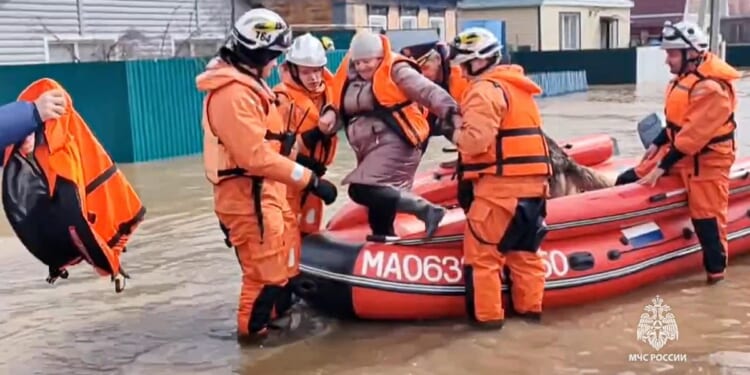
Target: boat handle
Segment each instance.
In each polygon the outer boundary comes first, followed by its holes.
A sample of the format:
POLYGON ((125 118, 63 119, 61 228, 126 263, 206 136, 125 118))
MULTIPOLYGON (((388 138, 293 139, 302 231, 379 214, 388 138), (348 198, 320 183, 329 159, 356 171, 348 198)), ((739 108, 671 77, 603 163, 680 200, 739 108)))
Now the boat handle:
MULTIPOLYGON (((688 191, 684 188, 680 188, 675 190, 663 193, 656 194, 649 197, 649 202, 654 203, 669 199, 686 193, 688 191)), ((745 179, 750 175, 750 171, 744 170, 746 169, 743 169, 732 172, 729 177, 730 181, 733 180, 745 179)))

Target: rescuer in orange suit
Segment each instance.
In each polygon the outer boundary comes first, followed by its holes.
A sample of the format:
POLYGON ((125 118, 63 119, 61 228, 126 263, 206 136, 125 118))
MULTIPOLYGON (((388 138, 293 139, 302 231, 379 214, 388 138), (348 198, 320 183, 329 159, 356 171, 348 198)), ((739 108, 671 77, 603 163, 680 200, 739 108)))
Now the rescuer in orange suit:
POLYGON ((738 105, 734 81, 742 77, 739 72, 715 55, 707 51, 709 40, 699 25, 684 21, 676 24, 666 22, 662 32, 662 47, 667 53, 666 61, 675 77, 667 87, 665 109, 667 127, 647 151, 647 155, 655 153, 658 147, 667 146, 669 150, 656 167, 638 182, 643 185, 654 186, 660 177, 668 171, 680 177, 686 188, 688 206, 693 225, 703 251, 703 261, 709 285, 723 280, 727 261, 727 218, 729 195, 729 174, 736 157, 735 136, 736 123, 734 114, 738 105))
POLYGON ((545 217, 548 192, 548 179, 552 173, 548 147, 541 128, 541 115, 533 97, 541 93, 541 89, 524 75, 521 66, 500 64, 502 46, 491 32, 483 28, 468 28, 457 35, 451 46, 454 50, 452 62, 459 65, 471 82, 461 100, 462 127, 455 129, 447 122, 442 123, 440 133, 453 140, 460 155, 458 167, 459 179, 473 183, 473 196, 467 212, 463 247, 464 253, 467 314, 482 327, 501 328, 505 317, 501 296, 502 282, 500 276, 504 266, 508 266, 511 282, 510 289, 515 312, 523 317, 536 321, 541 319, 542 301, 545 284, 545 268, 538 250, 546 232, 545 217))
MULTIPOLYGON (((326 51, 320 41, 311 34, 307 33, 295 38, 280 69, 282 82, 273 88, 277 96, 277 106, 288 131, 293 133, 297 139, 298 152, 294 157, 298 163, 313 171, 318 177, 322 177, 335 157, 339 137, 335 133, 330 135, 323 133, 319 127, 320 111, 332 102, 331 81, 334 76, 326 69, 327 61, 326 51)), ((323 201, 305 191, 287 189, 287 197, 290 208, 289 215, 284 215, 287 222, 287 237, 290 247, 289 276, 290 280, 298 275, 301 244, 301 237, 320 231, 323 214, 323 201)), ((292 282, 285 292, 287 296, 281 303, 292 304, 292 282)))
POLYGON ((275 12, 262 8, 249 10, 237 20, 225 46, 220 49, 219 54, 196 79, 199 90, 207 93, 204 103, 203 125, 204 131, 204 164, 207 177, 214 187, 214 207, 222 228, 227 235, 227 244, 234 247, 243 274, 237 319, 239 339, 261 339, 268 336, 271 328, 283 328, 271 324, 274 307, 288 281, 288 253, 284 237, 283 209, 287 209, 286 189, 306 190, 330 204, 336 199, 336 188, 329 182, 318 178, 313 172, 283 155, 289 153, 288 134, 284 134, 284 124, 275 104, 275 96, 265 81, 276 65, 276 60, 291 44, 291 31, 286 22, 275 12))

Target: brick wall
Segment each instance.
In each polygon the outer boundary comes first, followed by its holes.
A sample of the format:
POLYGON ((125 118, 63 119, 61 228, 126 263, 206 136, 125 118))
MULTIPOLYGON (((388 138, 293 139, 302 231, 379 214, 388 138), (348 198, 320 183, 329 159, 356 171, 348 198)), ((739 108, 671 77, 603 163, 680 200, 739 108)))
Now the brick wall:
POLYGON ((296 0, 292 1, 286 0, 263 0, 254 2, 273 10, 278 13, 290 24, 333 24, 333 9, 332 0, 296 0))

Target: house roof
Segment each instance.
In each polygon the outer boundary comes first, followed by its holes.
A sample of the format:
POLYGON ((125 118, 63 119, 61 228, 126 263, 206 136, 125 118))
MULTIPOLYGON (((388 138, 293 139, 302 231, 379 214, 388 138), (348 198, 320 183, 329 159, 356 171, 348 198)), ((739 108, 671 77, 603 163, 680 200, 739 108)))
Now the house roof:
MULTIPOLYGON (((533 7, 549 5, 554 6, 598 7, 621 8, 632 8, 633 4, 632 0, 463 0, 458 3, 458 8, 465 9, 509 8, 533 7)), ((653 1, 662 1, 660 0, 650 0, 653 1)))

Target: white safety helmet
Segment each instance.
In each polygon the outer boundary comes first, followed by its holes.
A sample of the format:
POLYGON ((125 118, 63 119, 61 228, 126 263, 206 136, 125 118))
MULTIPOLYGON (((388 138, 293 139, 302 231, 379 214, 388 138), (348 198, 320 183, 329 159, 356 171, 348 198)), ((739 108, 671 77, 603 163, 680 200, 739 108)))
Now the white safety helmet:
POLYGON ((319 68, 327 65, 327 59, 326 52, 321 42, 309 32, 294 39, 293 43, 286 56, 286 61, 298 66, 319 68))
POLYGON ((477 59, 481 59, 496 56, 500 58, 502 46, 494 34, 485 28, 477 27, 471 27, 462 31, 456 36, 451 44, 452 52, 452 62, 456 64, 462 64, 477 59))
POLYGON ((278 14, 268 9, 262 8, 257 8, 249 11, 244 14, 235 22, 231 35, 230 40, 235 45, 239 45, 250 51, 262 49, 283 52, 287 50, 291 44, 291 30, 284 19, 278 14))
POLYGON ((662 35, 661 48, 666 50, 675 49, 692 49, 698 52, 703 52, 707 50, 709 45, 709 38, 699 25, 688 21, 684 21, 673 24, 669 21, 666 21, 662 30, 662 35))

